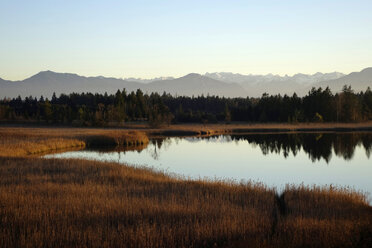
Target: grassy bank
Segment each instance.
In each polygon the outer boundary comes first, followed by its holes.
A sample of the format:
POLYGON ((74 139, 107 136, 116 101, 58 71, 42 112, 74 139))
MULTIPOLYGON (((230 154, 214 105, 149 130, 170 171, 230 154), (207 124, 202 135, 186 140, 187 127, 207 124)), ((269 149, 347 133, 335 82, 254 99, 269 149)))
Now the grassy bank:
POLYGON ((99 147, 114 147, 119 146, 130 147, 143 146, 147 144, 149 140, 146 134, 140 131, 91 129, 49 128, 0 128, 0 156, 13 156, 13 157, 30 155, 51 152, 64 149, 72 148, 99 147))
POLYGON ((16 130, 16 132, 26 132, 33 131, 43 135, 54 135, 75 136, 79 134, 86 135, 109 133, 113 131, 125 131, 123 132, 135 131, 144 132, 149 136, 154 135, 175 136, 208 135, 228 133, 239 133, 262 132, 287 132, 320 131, 336 131, 340 132, 345 131, 372 131, 372 121, 367 122, 355 123, 234 123, 226 124, 222 123, 218 124, 199 124, 195 123, 187 124, 179 124, 171 125, 154 129, 149 127, 147 124, 128 123, 119 128, 80 128, 65 126, 67 127, 34 126, 20 125, 22 126, 12 125, 8 126, 4 124, 0 126, 0 132, 6 130, 16 130))
POLYGON ((370 247, 372 230, 372 213, 363 196, 354 192, 331 189, 288 188, 282 196, 277 196, 274 191, 261 185, 241 184, 232 184, 224 182, 191 181, 173 178, 161 173, 142 168, 134 168, 112 163, 104 163, 80 160, 66 160, 31 158, 3 158, 0 162, 0 247, 199 247, 370 247))
POLYGON ((150 129, 147 132, 154 135, 173 136, 207 135, 212 135, 230 133, 234 134, 249 133, 264 133, 287 132, 333 132, 368 131, 372 131, 372 122, 364 122, 362 123, 299 123, 295 124, 283 123, 242 123, 220 124, 209 124, 205 125, 197 124, 186 124, 172 125, 166 128, 150 129))

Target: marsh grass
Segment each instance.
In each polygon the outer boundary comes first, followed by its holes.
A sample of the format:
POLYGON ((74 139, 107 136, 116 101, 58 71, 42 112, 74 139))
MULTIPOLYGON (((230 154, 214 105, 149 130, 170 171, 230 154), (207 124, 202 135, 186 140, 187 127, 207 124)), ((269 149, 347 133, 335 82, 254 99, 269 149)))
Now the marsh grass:
POLYGON ((10 156, 14 157, 32 155, 32 154, 51 153, 55 151, 69 148, 102 147, 134 147, 147 145, 146 144, 150 141, 145 133, 138 131, 131 131, 88 129, 65 129, 61 128, 57 129, 47 128, 49 129, 35 128, 26 129, 16 128, 0 128, 0 156, 10 156))
POLYGON ((45 159, 27 155, 38 152, 47 152, 64 147, 79 146, 83 142, 93 142, 125 145, 125 141, 134 143, 131 148, 145 146, 148 141, 147 136, 141 132, 131 132, 118 130, 45 128, 25 129, 8 129, 0 128, 0 247, 162 247, 372 247, 372 209, 368 204, 366 196, 351 189, 288 186, 282 195, 278 196, 274 190, 259 184, 204 180, 191 180, 140 167, 135 168, 114 163, 67 159, 45 159))
POLYGON ((142 132, 136 131, 129 131, 125 132, 121 131, 111 131, 103 134, 91 135, 81 136, 81 139, 84 140, 88 147, 95 147, 99 146, 103 147, 112 146, 138 146, 146 144, 150 141, 149 140, 146 134, 142 132))
POLYGON ((371 247, 372 243, 372 209, 368 204, 368 200, 366 195, 348 188, 322 187, 307 187, 303 186, 288 186, 281 198, 285 207, 284 211, 280 217, 273 242, 280 247, 371 247))
POLYGON ((0 247, 212 247, 216 245, 225 245, 236 239, 247 238, 254 240, 265 240, 269 234, 271 224, 271 215, 274 202, 274 192, 258 185, 234 185, 221 182, 183 181, 169 177, 165 174, 141 168, 133 168, 111 163, 103 163, 79 160, 0 158, 1 181, 0 186, 0 247))
POLYGON ((257 133, 261 132, 263 133, 274 132, 286 132, 321 131, 372 131, 372 121, 367 122, 357 123, 242 123, 220 124, 208 124, 204 125, 198 124, 182 124, 172 125, 166 128, 153 129, 149 129, 149 132, 153 132, 161 134, 184 135, 210 135, 228 133, 250 133, 254 132, 257 133))
POLYGON ((0 156, 10 156, 15 157, 43 153, 47 152, 51 152, 68 148, 85 148, 85 142, 77 139, 55 138, 49 138, 45 139, 41 138, 27 138, 19 142, 15 142, 15 138, 1 136, 0 139, 0 156))
POLYGON ((203 247, 363 247, 371 244, 371 207, 367 204, 363 195, 349 190, 341 189, 294 187, 287 188, 282 197, 285 208, 283 212, 278 206, 277 197, 275 191, 260 184, 238 184, 233 182, 197 180, 193 181, 171 177, 163 173, 144 168, 135 168, 112 163, 104 163, 95 161, 30 158, 10 158, 2 157, 0 163, 0 247, 203 247))

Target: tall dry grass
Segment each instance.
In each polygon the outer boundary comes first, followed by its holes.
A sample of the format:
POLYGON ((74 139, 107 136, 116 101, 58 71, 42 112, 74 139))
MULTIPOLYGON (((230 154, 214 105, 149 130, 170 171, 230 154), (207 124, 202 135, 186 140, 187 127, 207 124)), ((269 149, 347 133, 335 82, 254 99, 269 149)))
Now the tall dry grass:
POLYGON ((0 247, 172 247, 210 247, 227 245, 234 240, 247 239, 256 242, 268 239, 272 224, 271 217, 274 205, 274 192, 258 185, 236 185, 220 182, 187 181, 171 178, 161 173, 157 173, 146 169, 128 167, 117 164, 103 163, 79 160, 60 160, 32 158, 0 158, 0 247))
POLYGON ((146 134, 142 132, 136 131, 109 131, 111 132, 106 132, 102 134, 96 134, 80 135, 80 139, 84 140, 87 145, 91 147, 94 146, 99 146, 103 147, 108 146, 137 146, 147 144, 149 140, 146 134))
POLYGON ((278 210, 282 212, 277 226, 273 243, 280 247, 372 247, 372 209, 368 204, 367 196, 349 189, 329 187, 319 187, 289 186, 278 201, 283 206, 278 210))
POLYGON ((275 192, 261 185, 241 184, 213 181, 191 181, 169 177, 165 174, 147 169, 123 166, 118 164, 79 160, 67 160, 32 158, 4 158, 0 159, 0 247, 170 247, 371 247, 371 208, 360 193, 345 190, 293 187, 287 189, 281 197, 276 196, 275 192))
POLYGON ((81 140, 76 139, 56 138, 28 138, 20 137, 19 139, 10 137, 5 137, 0 135, 0 156, 9 156, 16 157, 36 154, 55 151, 68 148, 85 148, 85 142, 81 140))
POLYGON ((144 132, 127 130, 115 130, 93 129, 44 128, 0 128, 0 156, 10 156, 15 157, 50 152, 63 149, 72 148, 80 148, 96 146, 107 147, 123 146, 128 147, 133 147, 146 145, 149 141, 148 137, 144 132))

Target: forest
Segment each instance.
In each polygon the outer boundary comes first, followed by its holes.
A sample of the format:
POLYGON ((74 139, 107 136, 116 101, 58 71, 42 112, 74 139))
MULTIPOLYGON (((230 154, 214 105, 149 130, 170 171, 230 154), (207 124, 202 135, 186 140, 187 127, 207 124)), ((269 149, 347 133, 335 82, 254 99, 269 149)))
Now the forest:
POLYGON ((30 96, 24 98, 20 97, 0 100, 0 121, 14 123, 28 123, 57 124, 83 126, 120 126, 127 122, 144 122, 153 127, 178 123, 198 123, 263 122, 293 123, 302 122, 358 122, 372 120, 372 92, 369 87, 363 92, 354 92, 350 86, 344 86, 341 92, 333 94, 329 88, 312 88, 305 97, 298 97, 295 93, 291 96, 272 95, 264 94, 259 98, 228 98, 216 96, 199 96, 195 97, 179 96, 173 96, 165 92, 161 95, 157 93, 145 94, 140 90, 133 92, 127 93, 125 89, 119 90, 114 94, 73 93, 68 95, 62 94, 58 97, 54 93, 51 99, 42 97, 38 98, 30 96))

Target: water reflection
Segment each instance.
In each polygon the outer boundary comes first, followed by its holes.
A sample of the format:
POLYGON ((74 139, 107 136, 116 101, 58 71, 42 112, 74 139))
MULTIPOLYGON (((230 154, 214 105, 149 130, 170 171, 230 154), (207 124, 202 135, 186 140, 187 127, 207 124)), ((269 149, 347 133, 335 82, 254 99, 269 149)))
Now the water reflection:
MULTIPOLYGON (((191 142, 199 142, 199 140, 204 140, 217 142, 245 141, 254 146, 259 146, 263 155, 276 154, 282 154, 286 159, 291 154, 295 157, 301 149, 306 153, 312 162, 323 160, 329 163, 332 157, 333 151, 336 156, 341 157, 345 160, 349 160, 353 159, 356 147, 361 146, 364 148, 367 157, 369 158, 372 150, 372 133, 276 133, 274 134, 255 134, 241 135, 219 136, 196 138, 183 138, 191 142)), ((154 159, 159 159, 160 154, 160 150, 165 151, 171 145, 172 141, 177 142, 178 138, 167 138, 163 139, 154 139, 150 142, 153 148, 152 155, 154 159)))
POLYGON ((153 139, 145 146, 126 149, 104 150, 90 150, 74 151, 44 156, 48 158, 79 158, 119 163, 129 165, 147 166, 181 176, 189 178, 230 179, 239 181, 250 180, 260 182, 278 189, 284 188, 286 184, 327 185, 349 186, 365 192, 372 192, 372 164, 370 158, 372 147, 372 133, 277 133, 273 134, 258 134, 221 136, 198 138, 179 138, 153 139))

